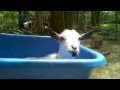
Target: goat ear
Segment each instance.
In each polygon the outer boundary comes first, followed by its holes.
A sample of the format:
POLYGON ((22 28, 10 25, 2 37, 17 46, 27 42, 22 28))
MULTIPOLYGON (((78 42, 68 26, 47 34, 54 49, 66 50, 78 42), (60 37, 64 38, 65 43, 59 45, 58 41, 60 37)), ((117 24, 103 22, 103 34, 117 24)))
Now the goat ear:
POLYGON ((93 31, 94 30, 90 31, 81 35, 81 38, 80 36, 79 40, 83 40, 88 39, 92 36, 93 32, 93 31))
POLYGON ((46 30, 48 34, 49 35, 54 39, 59 40, 59 34, 51 29, 50 25, 48 24, 50 23, 44 22, 43 23, 45 32, 46 30))
POLYGON ((59 34, 56 32, 50 29, 49 28, 48 33, 53 39, 59 40, 59 34))

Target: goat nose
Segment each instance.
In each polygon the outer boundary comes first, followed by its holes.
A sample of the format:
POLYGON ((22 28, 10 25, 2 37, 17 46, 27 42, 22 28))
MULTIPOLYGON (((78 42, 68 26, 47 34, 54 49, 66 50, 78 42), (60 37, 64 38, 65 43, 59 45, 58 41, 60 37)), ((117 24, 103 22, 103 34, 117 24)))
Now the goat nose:
POLYGON ((76 46, 72 45, 72 47, 71 45, 72 49, 76 50, 78 48, 76 46))

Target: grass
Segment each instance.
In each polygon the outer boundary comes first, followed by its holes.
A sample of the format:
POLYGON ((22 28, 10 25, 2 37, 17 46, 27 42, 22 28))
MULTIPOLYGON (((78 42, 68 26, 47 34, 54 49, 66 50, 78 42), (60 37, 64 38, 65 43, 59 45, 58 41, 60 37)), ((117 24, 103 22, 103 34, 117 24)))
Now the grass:
MULTIPOLYGON (((106 30, 116 30, 116 24, 102 24, 100 25, 101 29, 106 30)), ((117 27, 119 31, 120 29, 120 24, 117 24, 117 27)))
MULTIPOLYGON (((101 53, 107 51, 111 51, 111 54, 110 54, 106 56, 107 62, 108 63, 104 66, 97 68, 93 69, 92 73, 90 77, 92 79, 120 79, 120 40, 118 41, 110 41, 106 40, 106 42, 105 40, 101 48, 102 49, 97 50, 99 49, 95 49, 101 53)), ((86 44, 86 45, 90 46, 87 44, 86 44)))
MULTIPOLYGON (((101 24, 100 26, 101 30, 105 31, 116 31, 116 24, 101 24)), ((109 36, 106 37, 109 39, 115 39, 116 33, 116 32, 112 33, 111 32, 109 36)), ((118 33, 117 31, 118 39, 120 39, 119 34, 120 36, 120 24, 117 25, 118 33)))
MULTIPOLYGON (((106 51, 111 51, 111 54, 110 54, 106 56, 107 64, 104 66, 96 68, 94 68, 91 74, 90 78, 93 79, 120 79, 120 24, 118 24, 118 32, 119 30, 118 35, 118 39, 117 41, 113 40, 115 41, 111 40, 112 41, 108 40, 104 40, 102 47, 99 49, 94 49, 97 51, 101 53, 102 53, 106 51)), ((100 25, 101 29, 106 30, 116 30, 116 25, 114 24, 102 24, 100 25)), ((113 33, 108 37, 106 38, 110 38, 114 39, 115 37, 115 33, 113 33)), ((89 47, 90 47, 89 43, 88 45, 89 41, 85 41, 85 42, 84 44, 89 47)))

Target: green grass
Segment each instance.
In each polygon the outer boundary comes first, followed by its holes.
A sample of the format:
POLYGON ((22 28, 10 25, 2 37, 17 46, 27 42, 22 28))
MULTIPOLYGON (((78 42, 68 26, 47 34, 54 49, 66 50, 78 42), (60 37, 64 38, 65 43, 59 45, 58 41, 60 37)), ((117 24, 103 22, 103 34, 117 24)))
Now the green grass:
MULTIPOLYGON (((118 39, 117 41, 113 40, 115 41, 111 40, 112 41, 108 40, 104 40, 102 47, 99 49, 94 49, 97 51, 101 53, 105 52, 106 51, 111 51, 111 54, 110 54, 106 56, 107 62, 108 63, 104 66, 93 69, 93 70, 90 77, 92 79, 120 79, 120 24, 118 24, 118 31, 119 31, 118 35, 118 39)), ((115 24, 103 24, 102 23, 101 28, 103 28, 103 30, 111 30, 109 29, 115 30, 115 24)), ((88 41, 86 40, 84 44, 85 46, 90 47, 89 40, 88 41)), ((113 38, 114 40, 115 36, 115 33, 113 33, 107 38, 113 38)), ((94 36, 97 36, 95 33, 94 36)))
MULTIPOLYGON (((101 53, 107 51, 111 51, 111 54, 110 54, 106 56, 107 62, 108 63, 104 66, 93 69, 93 70, 90 77, 92 79, 120 79, 120 41, 104 41, 103 45, 102 45, 101 49, 97 50, 99 49, 95 49, 101 53)), ((89 46, 89 44, 85 44, 88 46, 89 46)))
MULTIPOLYGON (((116 24, 101 24, 99 27, 102 29, 100 30, 106 31, 116 31, 116 24)), ((112 33, 110 33, 110 35, 104 38, 109 39, 115 39, 116 33, 116 32, 112 33)), ((119 23, 117 27, 118 31, 117 34, 118 36, 119 41, 120 39, 120 25, 119 23)))
MULTIPOLYGON (((116 30, 116 24, 102 24, 100 25, 101 29, 106 30, 116 30)), ((118 29, 119 31, 120 29, 120 24, 117 25, 118 29)))

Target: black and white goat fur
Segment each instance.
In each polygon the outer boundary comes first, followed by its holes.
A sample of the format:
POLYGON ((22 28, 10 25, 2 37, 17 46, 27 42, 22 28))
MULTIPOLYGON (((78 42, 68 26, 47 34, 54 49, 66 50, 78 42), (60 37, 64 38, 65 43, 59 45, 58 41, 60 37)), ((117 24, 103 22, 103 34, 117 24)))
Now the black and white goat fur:
POLYGON ((22 23, 21 22, 20 29, 28 29, 32 28, 33 24, 34 23, 30 20, 22 23))

